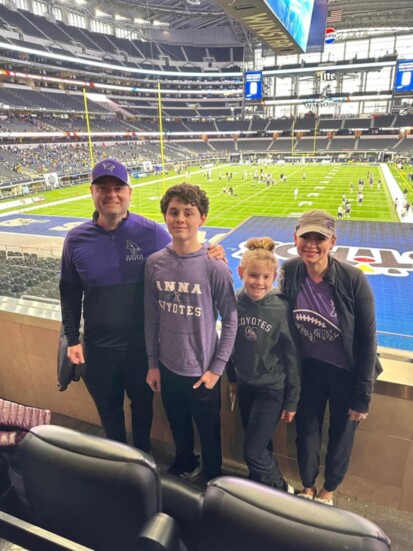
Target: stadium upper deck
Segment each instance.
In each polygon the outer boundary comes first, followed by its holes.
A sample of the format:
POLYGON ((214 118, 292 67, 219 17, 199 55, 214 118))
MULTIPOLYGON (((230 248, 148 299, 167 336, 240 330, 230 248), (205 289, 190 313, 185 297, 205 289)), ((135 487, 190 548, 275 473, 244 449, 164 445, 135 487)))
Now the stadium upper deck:
MULTIPOLYGON (((43 109, 62 113, 83 111, 81 89, 98 94, 106 101, 90 102, 91 114, 104 116, 114 112, 107 101, 116 103, 117 111, 128 117, 157 118, 157 84, 161 83, 165 118, 233 118, 237 119, 299 115, 312 111, 319 115, 340 115, 389 114, 393 107, 402 108, 402 100, 394 102, 392 92, 396 60, 408 51, 410 10, 404 9, 403 28, 393 35, 384 29, 368 38, 344 40, 344 33, 335 46, 322 54, 306 56, 263 56, 253 40, 253 59, 246 53, 251 44, 238 39, 238 33, 232 32, 232 38, 220 47, 216 37, 218 28, 224 37, 229 26, 224 24, 223 12, 215 4, 215 11, 220 13, 219 24, 211 21, 213 2, 203 2, 209 7, 201 15, 187 9, 184 25, 176 13, 172 27, 159 38, 153 25, 157 3, 150 3, 152 31, 144 31, 145 26, 141 20, 134 21, 127 35, 123 32, 131 21, 131 17, 121 24, 102 23, 97 16, 87 15, 88 7, 86 2, 85 14, 76 19, 69 7, 54 3, 42 17, 24 9, 25 2, 21 0, 18 11, 0 4, 0 27, 2 34, 0 57, 4 64, 1 105, 20 110, 43 109), (243 70, 252 67, 262 68, 264 75, 264 103, 245 103, 243 99, 243 70), (193 16, 195 28, 190 28, 189 16, 193 16), (199 29, 208 30, 209 37, 199 29)), ((168 8, 177 8, 180 0, 166 0, 160 9, 159 26, 170 24, 174 15, 168 8)), ((360 12, 357 3, 349 2, 353 9, 342 8, 342 21, 336 23, 339 29, 352 13, 360 12)), ((118 7, 116 3, 106 16, 113 18, 118 7)), ((46 4, 33 3, 39 14, 46 4)), ((130 2, 131 16, 140 7, 130 2)), ((393 10, 387 10, 390 20, 393 10)))
MULTIPOLYGON (((247 43, 236 34, 220 48, 220 41, 211 42, 202 30, 207 29, 214 37, 216 29, 227 30, 229 19, 212 1, 203 2, 204 13, 179 15, 180 0, 165 0, 157 12, 158 2, 151 3, 150 34, 140 20, 131 25, 127 40, 123 32, 131 22, 114 23, 119 6, 115 3, 106 15, 114 20, 104 24, 85 7, 77 20, 69 7, 55 3, 41 16, 42 2, 29 5, 22 0, 16 9, 0 4, 0 64, 1 85, 0 90, 0 139, 3 144, 30 145, 86 142, 88 133, 85 115, 84 89, 87 93, 91 136, 94 143, 140 141, 138 159, 146 157, 159 163, 159 92, 162 99, 162 115, 167 161, 178 160, 187 153, 193 158, 245 153, 272 154, 343 154, 354 156, 371 153, 409 156, 413 150, 410 135, 413 120, 408 97, 395 97, 392 90, 397 58, 406 54, 406 39, 412 39, 411 12, 407 3, 386 2, 387 21, 402 21, 408 25, 390 33, 387 29, 369 30, 358 2, 330 2, 342 11, 336 26, 341 33, 349 32, 355 12, 366 28, 353 36, 340 35, 335 47, 320 54, 308 56, 259 56, 255 46, 255 64, 262 65, 264 76, 264 102, 249 104, 243 99, 243 70, 252 66, 246 59, 247 43), (162 25, 175 25, 160 40, 153 27, 156 12, 162 25), (198 33, 190 45, 188 37, 195 27, 198 33), (176 43, 178 30, 182 32, 182 46, 176 43), (219 23, 210 19, 220 13, 219 23)), ((6 147, 3 158, 15 171, 16 161, 6 147)), ((131 0, 129 19, 139 13, 140 7, 131 0)), ((372 9, 368 1, 363 8, 372 9)))

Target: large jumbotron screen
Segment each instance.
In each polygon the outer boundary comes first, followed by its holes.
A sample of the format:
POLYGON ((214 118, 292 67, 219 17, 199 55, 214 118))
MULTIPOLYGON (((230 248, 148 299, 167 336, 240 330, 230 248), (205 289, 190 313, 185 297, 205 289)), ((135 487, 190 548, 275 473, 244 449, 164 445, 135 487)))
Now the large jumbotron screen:
POLYGON ((306 50, 312 17, 313 8, 314 4, 314 0, 264 0, 265 4, 269 7, 274 14, 293 39, 304 52, 306 50))

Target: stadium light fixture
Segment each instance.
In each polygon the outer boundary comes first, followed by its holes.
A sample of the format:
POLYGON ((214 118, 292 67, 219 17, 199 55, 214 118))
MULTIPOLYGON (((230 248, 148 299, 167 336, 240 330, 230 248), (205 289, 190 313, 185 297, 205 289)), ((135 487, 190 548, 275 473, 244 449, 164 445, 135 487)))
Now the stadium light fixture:
POLYGON ((106 13, 99 9, 96 9, 95 12, 95 17, 111 17, 110 14, 106 13))

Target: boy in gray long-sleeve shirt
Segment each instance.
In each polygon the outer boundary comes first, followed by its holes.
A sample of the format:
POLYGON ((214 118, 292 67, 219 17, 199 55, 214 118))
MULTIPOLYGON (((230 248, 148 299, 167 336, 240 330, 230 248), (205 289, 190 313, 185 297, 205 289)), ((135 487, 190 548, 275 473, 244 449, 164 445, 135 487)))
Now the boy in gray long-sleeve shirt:
POLYGON ((207 249, 198 242, 197 234, 207 217, 209 202, 205 192, 196 185, 181 184, 168 189, 161 201, 161 210, 173 242, 147 259, 145 271, 145 331, 149 365, 147 382, 153 391, 162 393, 163 404, 170 424, 176 448, 176 460, 168 471, 185 479, 194 476, 200 472, 199 460, 194 454, 193 417, 199 431, 205 479, 209 480, 221 474, 220 397, 219 380, 233 347, 237 329, 237 316, 236 303, 231 274, 225 263, 211 260, 207 257, 207 249), (217 312, 222 317, 222 332, 219 340, 216 329, 217 312))

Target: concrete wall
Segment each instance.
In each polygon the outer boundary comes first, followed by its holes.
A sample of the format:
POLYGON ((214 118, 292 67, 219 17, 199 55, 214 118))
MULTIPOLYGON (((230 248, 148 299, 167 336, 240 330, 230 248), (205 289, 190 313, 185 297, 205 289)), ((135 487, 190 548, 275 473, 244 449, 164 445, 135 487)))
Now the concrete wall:
MULTIPOLYGON (((387 359, 383 354, 384 373, 377 384, 368 418, 360 424, 348 474, 338 491, 342 494, 413 512, 413 367, 408 358, 387 359)), ((39 303, 29 308, 15 302, 13 308, 9 308, 7 301, 0 302, 0 330, 1 342, 0 365, 0 397, 25 404, 43 408, 94 424, 100 423, 93 403, 82 381, 73 383, 62 393, 57 388, 56 363, 60 313, 58 305, 43 305, 39 303)), ((222 377, 222 431, 224 462, 231 469, 245 469, 242 457, 242 429, 238 410, 230 411, 227 381, 222 377)), ((279 424, 274 437, 275 448, 282 471, 288 479, 299 480, 296 458, 294 425, 279 424)), ((154 446, 173 455, 173 443, 160 398, 155 396, 155 411, 152 434, 154 446)), ((127 421, 130 428, 129 408, 125 407, 127 421)), ((324 423, 327 431, 328 415, 324 423)))

